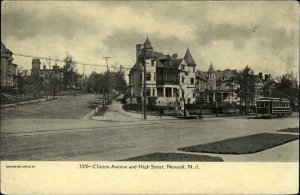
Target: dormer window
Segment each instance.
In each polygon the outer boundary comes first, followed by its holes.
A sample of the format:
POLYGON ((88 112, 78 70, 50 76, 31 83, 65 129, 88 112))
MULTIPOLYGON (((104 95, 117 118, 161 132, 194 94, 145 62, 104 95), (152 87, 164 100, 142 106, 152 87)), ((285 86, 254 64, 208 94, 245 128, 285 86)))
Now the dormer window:
POLYGON ((182 65, 182 69, 184 70, 185 69, 185 65, 182 65))

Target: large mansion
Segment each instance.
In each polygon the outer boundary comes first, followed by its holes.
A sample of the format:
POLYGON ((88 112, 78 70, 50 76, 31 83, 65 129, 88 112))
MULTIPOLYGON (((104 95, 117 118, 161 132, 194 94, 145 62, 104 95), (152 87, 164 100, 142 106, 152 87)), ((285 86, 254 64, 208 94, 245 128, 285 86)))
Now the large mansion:
POLYGON ((146 79, 147 90, 146 88, 147 97, 157 97, 156 104, 161 105, 172 105, 184 100, 187 103, 195 103, 195 79, 196 65, 188 48, 183 58, 178 58, 178 54, 173 54, 172 56, 154 51, 150 41, 149 41, 148 37, 144 44, 136 44, 136 63, 131 69, 129 75, 129 81, 131 101, 133 103, 142 96, 144 79, 146 79), (144 78, 144 63, 146 67, 146 78, 144 78))

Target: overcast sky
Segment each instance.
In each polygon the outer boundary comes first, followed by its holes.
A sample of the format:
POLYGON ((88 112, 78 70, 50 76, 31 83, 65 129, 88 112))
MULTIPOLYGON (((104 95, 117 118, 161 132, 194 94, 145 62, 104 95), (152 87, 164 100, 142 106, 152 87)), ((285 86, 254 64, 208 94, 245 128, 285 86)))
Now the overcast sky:
MULTIPOLYGON (((110 64, 120 63, 130 68, 135 62, 135 44, 143 43, 148 35, 154 50, 168 54, 178 53, 178 57, 183 57, 188 46, 199 70, 208 70, 211 60, 216 69, 242 69, 248 64, 257 73, 261 71, 272 74, 276 76, 288 72, 293 71, 299 74, 299 6, 297 2, 286 1, 256 2, 252 1, 246 2, 218 2, 214 1, 202 2, 174 2, 170 1, 166 2, 126 1, 101 2, 65 1, 60 2, 54 1, 40 2, 42 1, 28 2, 17 1, 13 2, 1 2, 1 41, 11 50, 15 53, 28 54, 36 56, 48 56, 62 59, 68 52, 79 62, 105 64, 104 56, 111 56, 110 64)), ((15 56, 14 62, 26 69, 31 69, 31 59, 15 56)), ((104 67, 86 67, 85 70, 87 74, 93 70, 104 71, 104 67)), ((82 72, 82 66, 78 65, 78 70, 82 72)))

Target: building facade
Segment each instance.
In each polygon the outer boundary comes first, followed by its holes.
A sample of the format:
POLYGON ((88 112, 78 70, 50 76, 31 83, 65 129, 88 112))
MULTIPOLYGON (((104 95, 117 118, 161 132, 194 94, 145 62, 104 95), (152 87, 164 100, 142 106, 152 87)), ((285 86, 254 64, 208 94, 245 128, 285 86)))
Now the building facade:
POLYGON ((58 93, 63 89, 63 71, 60 67, 56 65, 52 66, 52 69, 47 69, 45 65, 44 65, 42 70, 41 68, 41 63, 40 59, 32 59, 31 79, 36 86, 38 86, 41 91, 42 94, 43 92, 44 91, 48 91, 52 89, 53 93, 59 92, 58 93))
MULTIPOLYGON (((215 71, 212 62, 208 71, 196 71, 196 87, 197 95, 202 97, 206 103, 217 102, 226 102, 238 104, 244 104, 243 99, 241 99, 241 95, 243 92, 244 83, 240 83, 238 79, 240 74, 237 70, 232 70, 228 69, 215 71)), ((255 105, 255 102, 260 98, 266 96, 271 96, 272 86, 267 83, 273 83, 272 75, 268 74, 264 74, 260 72, 258 75, 253 75, 253 79, 248 96, 248 100, 250 101, 250 104, 255 105)))
POLYGON ((230 103, 239 101, 237 90, 239 86, 235 80, 234 79, 238 73, 237 74, 237 70, 234 70, 226 69, 222 71, 220 70, 215 71, 215 70, 212 63, 211 64, 208 71, 197 71, 196 74, 196 89, 198 92, 198 94, 202 95, 205 100, 206 103, 218 101, 221 102, 230 102, 230 103))
POLYGON ((12 56, 13 55, 12 51, 11 51, 5 47, 5 46, 1 41, 1 87, 12 87, 16 86, 17 82, 17 65, 13 63, 13 59, 14 60, 12 56))
POLYGON ((143 96, 144 79, 146 79, 146 97, 155 97, 156 101, 155 102, 156 105, 177 105, 180 101, 188 103, 195 103, 195 79, 196 65, 188 48, 185 55, 183 58, 178 58, 178 54, 168 55, 154 51, 150 41, 149 41, 148 37, 144 43, 145 44, 136 44, 136 63, 131 69, 129 73, 130 101, 132 103, 136 103, 137 99, 143 96), (144 77, 144 65, 146 68, 146 74, 144 77))

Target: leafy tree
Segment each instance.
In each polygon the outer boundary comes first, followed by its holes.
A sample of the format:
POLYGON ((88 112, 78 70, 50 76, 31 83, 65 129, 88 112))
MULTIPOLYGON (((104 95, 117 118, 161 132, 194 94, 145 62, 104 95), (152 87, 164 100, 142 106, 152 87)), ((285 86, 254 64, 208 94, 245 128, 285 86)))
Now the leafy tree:
POLYGON ((234 79, 240 86, 239 91, 238 89, 238 94, 240 98, 240 105, 244 104, 245 115, 247 115, 248 111, 247 112, 248 105, 252 102, 254 102, 255 88, 255 83, 254 70, 252 70, 248 65, 238 73, 234 79))
POLYGON ((74 83, 75 85, 77 80, 78 74, 76 74, 77 70, 76 69, 76 62, 72 56, 73 55, 68 54, 67 55, 64 59, 63 74, 63 80, 64 88, 67 89, 73 89, 74 83))
POLYGON ((273 90, 272 91, 274 97, 286 98, 290 100, 292 104, 293 108, 294 108, 296 104, 299 100, 299 87, 296 75, 292 72, 291 72, 278 77, 275 80, 275 86, 273 90))
POLYGON ((269 78, 265 80, 262 88, 263 95, 267 97, 270 96, 272 96, 272 90, 275 86, 275 82, 273 78, 271 77, 269 77, 269 78))
POLYGON ((87 91, 90 92, 95 93, 93 92, 102 93, 109 98, 110 94, 111 94, 115 92, 120 93, 125 93, 127 89, 127 85, 125 79, 125 69, 121 66, 118 67, 113 70, 115 71, 108 71, 104 73, 100 73, 92 72, 86 80, 87 91))

